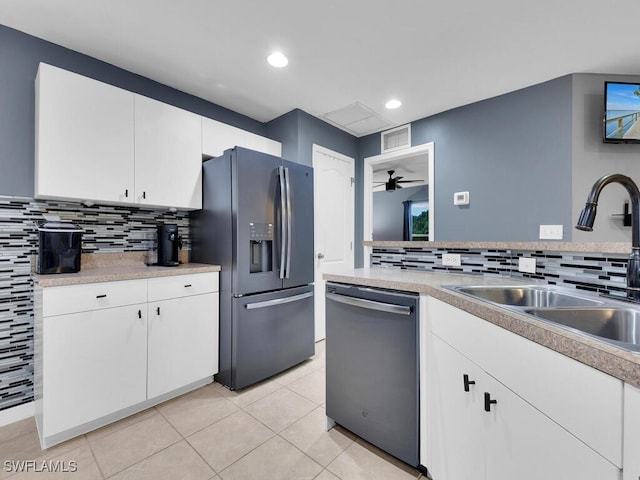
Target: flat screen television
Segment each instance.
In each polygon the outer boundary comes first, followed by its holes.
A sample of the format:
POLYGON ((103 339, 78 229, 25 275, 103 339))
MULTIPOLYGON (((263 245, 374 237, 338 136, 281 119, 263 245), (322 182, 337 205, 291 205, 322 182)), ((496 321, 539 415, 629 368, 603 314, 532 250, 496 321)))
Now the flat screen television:
POLYGON ((640 83, 609 82, 605 82, 605 90, 604 94, 605 106, 605 113, 603 123, 603 141, 606 143, 640 143, 640 83))

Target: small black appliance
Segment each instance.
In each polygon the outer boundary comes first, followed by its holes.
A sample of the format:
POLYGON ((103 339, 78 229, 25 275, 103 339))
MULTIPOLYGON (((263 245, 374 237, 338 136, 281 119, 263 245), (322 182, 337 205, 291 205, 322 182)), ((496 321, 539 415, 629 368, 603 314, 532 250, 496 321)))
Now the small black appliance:
POLYGON ((179 265, 179 251, 182 247, 182 238, 178 232, 178 226, 175 224, 161 224, 157 226, 157 242, 158 246, 157 265, 162 266, 175 266, 179 265))
POLYGON ((38 254, 36 262, 36 274, 74 273, 80 271, 81 263, 81 256, 82 230, 74 224, 57 221, 46 221, 37 223, 38 237, 39 241, 38 254))

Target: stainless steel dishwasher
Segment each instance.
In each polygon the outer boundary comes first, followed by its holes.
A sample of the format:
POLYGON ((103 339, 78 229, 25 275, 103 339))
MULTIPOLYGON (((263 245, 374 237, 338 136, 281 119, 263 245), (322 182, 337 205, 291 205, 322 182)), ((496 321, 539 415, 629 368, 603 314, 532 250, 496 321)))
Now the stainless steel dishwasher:
POLYGON ((419 375, 418 294, 327 282, 326 290, 326 414, 329 419, 412 466, 419 466, 419 375))

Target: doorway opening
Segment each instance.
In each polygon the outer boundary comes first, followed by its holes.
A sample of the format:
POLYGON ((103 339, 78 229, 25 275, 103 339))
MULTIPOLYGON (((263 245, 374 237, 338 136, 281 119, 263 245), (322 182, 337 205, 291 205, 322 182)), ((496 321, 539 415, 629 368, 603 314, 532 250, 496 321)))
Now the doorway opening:
MULTIPOLYGON (((376 179, 388 174, 390 178, 401 170, 403 164, 422 165, 420 172, 423 176, 417 179, 423 181, 422 185, 428 185, 428 206, 425 219, 428 226, 428 236, 424 233, 416 233, 416 235, 426 235, 421 238, 431 241, 436 239, 435 233, 434 174, 434 142, 370 157, 364 158, 363 219, 363 241, 370 241, 375 240, 373 235, 374 215, 373 207, 374 203, 374 185, 376 179), (395 172, 389 175, 390 170, 395 172)), ((371 246, 364 245, 364 265, 370 265, 370 258, 372 251, 371 246)), ((415 241, 419 238, 411 238, 415 241)))

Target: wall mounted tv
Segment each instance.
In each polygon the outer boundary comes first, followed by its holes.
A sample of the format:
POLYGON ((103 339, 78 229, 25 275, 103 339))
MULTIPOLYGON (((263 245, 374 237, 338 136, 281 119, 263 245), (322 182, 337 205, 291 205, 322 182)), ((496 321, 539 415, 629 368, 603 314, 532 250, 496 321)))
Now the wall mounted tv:
POLYGON ((605 90, 604 94, 605 104, 605 114, 603 124, 603 141, 606 143, 640 143, 640 83, 605 82, 605 90))

